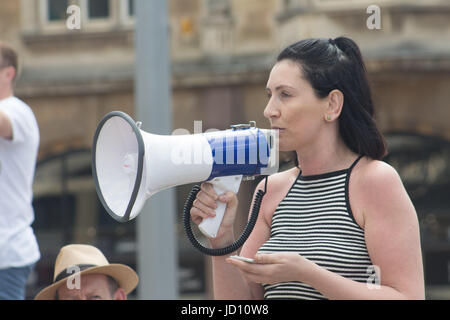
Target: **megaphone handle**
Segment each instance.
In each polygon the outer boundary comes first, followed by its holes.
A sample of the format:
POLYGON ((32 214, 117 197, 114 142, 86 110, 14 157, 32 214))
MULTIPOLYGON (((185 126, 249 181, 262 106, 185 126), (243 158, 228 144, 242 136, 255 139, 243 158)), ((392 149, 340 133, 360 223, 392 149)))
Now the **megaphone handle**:
MULTIPOLYGON (((217 200, 216 216, 211 218, 206 218, 199 224, 199 228, 202 233, 206 236, 210 238, 214 238, 216 237, 224 215, 226 207, 226 203, 221 202, 217 200)), ((231 192, 237 193, 239 189, 242 179, 242 175, 237 175, 235 176, 227 176, 214 178, 210 182, 213 186, 213 188, 218 195, 220 195, 228 191, 233 191, 231 192)))

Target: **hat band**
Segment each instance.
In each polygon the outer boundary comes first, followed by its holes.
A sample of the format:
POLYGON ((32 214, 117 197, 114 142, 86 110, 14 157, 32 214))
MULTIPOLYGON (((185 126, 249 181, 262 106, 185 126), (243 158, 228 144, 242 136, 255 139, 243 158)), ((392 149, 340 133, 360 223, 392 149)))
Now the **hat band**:
POLYGON ((96 267, 98 265, 88 264, 78 264, 80 265, 75 265, 67 268, 61 271, 55 278, 54 283, 59 281, 71 275, 84 270, 92 267, 96 267))

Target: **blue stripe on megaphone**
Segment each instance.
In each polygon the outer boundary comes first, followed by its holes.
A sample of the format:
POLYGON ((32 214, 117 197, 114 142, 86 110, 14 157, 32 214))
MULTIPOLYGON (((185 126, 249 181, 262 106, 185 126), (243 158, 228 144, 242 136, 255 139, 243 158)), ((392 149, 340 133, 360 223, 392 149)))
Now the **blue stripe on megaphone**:
POLYGON ((260 174, 262 168, 267 168, 269 157, 269 145, 264 134, 258 129, 252 128, 250 129, 229 130, 210 133, 205 134, 211 148, 212 153, 213 163, 211 174, 208 180, 221 176, 238 175, 256 175, 260 174))

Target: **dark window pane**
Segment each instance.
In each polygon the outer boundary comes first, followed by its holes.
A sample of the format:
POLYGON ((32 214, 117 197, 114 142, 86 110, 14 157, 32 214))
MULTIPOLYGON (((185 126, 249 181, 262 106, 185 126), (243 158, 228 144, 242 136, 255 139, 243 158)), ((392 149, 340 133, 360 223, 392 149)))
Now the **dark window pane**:
POLYGON ((231 5, 230 0, 208 0, 207 5, 208 10, 209 14, 228 15, 231 9, 231 5))
POLYGON ((109 0, 89 0, 88 2, 88 6, 89 18, 105 18, 109 17, 109 0))
POLYGON ((68 0, 48 0, 48 20, 50 21, 65 20, 66 18, 66 11, 68 7, 68 0))
POLYGON ((133 0, 128 0, 129 5, 128 12, 130 16, 134 16, 135 14, 135 1, 133 0))

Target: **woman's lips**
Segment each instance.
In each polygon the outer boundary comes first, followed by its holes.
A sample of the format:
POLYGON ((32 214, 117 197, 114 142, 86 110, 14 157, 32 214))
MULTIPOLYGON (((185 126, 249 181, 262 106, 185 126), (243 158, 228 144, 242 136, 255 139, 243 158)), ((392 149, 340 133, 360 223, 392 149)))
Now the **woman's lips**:
POLYGON ((280 133, 281 133, 286 129, 277 127, 272 127, 272 129, 276 130, 280 133))

